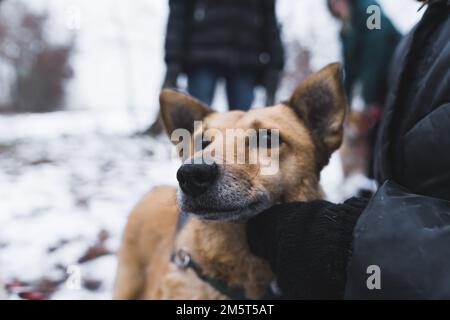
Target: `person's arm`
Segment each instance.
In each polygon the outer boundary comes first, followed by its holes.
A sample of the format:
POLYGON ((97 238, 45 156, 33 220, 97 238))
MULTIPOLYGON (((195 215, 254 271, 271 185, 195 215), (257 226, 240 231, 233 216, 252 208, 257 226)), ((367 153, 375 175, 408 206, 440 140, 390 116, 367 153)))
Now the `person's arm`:
MULTIPOLYGON (((276 15, 276 0, 263 0, 264 12, 265 26, 265 34, 266 38, 265 43, 265 49, 268 56, 267 66, 265 67, 264 82, 267 94, 267 105, 273 105, 275 102, 275 96, 279 84, 281 72, 283 71, 285 61, 284 50, 281 38, 280 31, 276 15)), ((264 59, 266 57, 260 57, 264 59)))
MULTIPOLYGON (((360 30, 357 41, 360 43, 359 47, 360 49, 358 53, 360 55, 359 66, 359 77, 362 83, 362 96, 367 106, 378 104, 383 104, 385 99, 387 89, 388 73, 393 53, 401 38, 401 34, 396 29, 388 18, 381 12, 381 29, 368 30, 365 19, 356 19, 357 28, 360 30)), ((364 12, 359 13, 364 15, 364 12)))
POLYGON ((276 69, 280 71, 283 69, 285 60, 284 54, 284 50, 283 45, 281 40, 280 29, 276 15, 276 0, 263 0, 264 6, 264 15, 266 30, 266 38, 265 45, 266 49, 270 56, 270 60, 268 64, 270 68, 276 69))
POLYGON ((390 64, 390 59, 388 61, 385 53, 387 49, 385 46, 390 45, 384 37, 386 36, 382 30, 371 30, 364 35, 361 57, 361 72, 360 77, 362 85, 362 96, 366 105, 382 104, 384 101, 382 90, 387 90, 386 86, 388 69, 390 64))
POLYGON ((192 6, 192 1, 186 0, 169 0, 169 14, 165 44, 165 61, 167 65, 167 72, 163 87, 176 87, 176 80, 180 72, 182 72, 184 61, 186 54, 186 46, 189 14, 192 6))
POLYGON ((450 202, 430 197, 416 195, 388 180, 377 192, 367 205, 365 200, 352 199, 341 205, 337 205, 324 201, 315 201, 308 203, 295 203, 278 205, 251 219, 247 225, 247 235, 250 248, 254 254, 268 260, 276 276, 284 298, 299 299, 450 299, 450 246, 450 202))
POLYGON ((340 38, 342 46, 342 54, 344 65, 344 86, 350 105, 353 97, 353 87, 356 80, 356 76, 358 72, 360 64, 360 58, 357 53, 359 48, 355 47, 356 44, 355 36, 352 31, 342 30, 340 34, 340 38))
POLYGON ((357 220, 367 203, 366 199, 353 198, 342 204, 335 204, 325 201, 319 200, 307 203, 293 203, 277 205, 253 218, 247 224, 247 235, 250 248, 253 253, 268 260, 275 275, 284 298, 293 299, 343 299, 346 282, 346 270, 351 250, 353 229, 357 220))

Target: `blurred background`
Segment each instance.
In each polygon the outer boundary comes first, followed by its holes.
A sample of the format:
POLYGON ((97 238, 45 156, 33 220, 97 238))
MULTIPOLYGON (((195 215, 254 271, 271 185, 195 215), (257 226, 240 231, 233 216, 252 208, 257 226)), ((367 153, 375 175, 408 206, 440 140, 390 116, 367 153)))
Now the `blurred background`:
MULTIPOLYGON (((156 118, 158 111, 158 97, 165 74, 164 45, 169 9, 167 0, 136 0, 132 1, 106 0, 2 0, 0 4, 0 277, 10 298, 41 299, 110 299, 116 265, 115 255, 128 214, 137 201, 156 184, 175 184, 175 174, 178 163, 174 160, 166 138, 141 135, 156 118)), ((278 0, 276 10, 286 55, 286 62, 277 96, 279 100, 286 99, 305 77, 328 63, 342 60, 339 36, 340 24, 329 13, 325 0, 278 0)), ((370 181, 362 174, 347 175, 343 172, 341 157, 337 153, 323 173, 323 185, 329 199, 339 201, 354 194, 361 187, 370 187, 370 181)), ((414 0, 379 0, 380 4, 397 29, 404 34, 420 19, 419 6, 414 0)), ((224 85, 220 85, 211 107, 221 112, 227 109, 224 85)), ((264 107, 264 90, 257 89, 253 107, 264 107)), ((179 81, 180 87, 186 87, 187 80, 182 77, 179 81)), ((356 97, 353 102, 356 109, 362 102, 356 97)))

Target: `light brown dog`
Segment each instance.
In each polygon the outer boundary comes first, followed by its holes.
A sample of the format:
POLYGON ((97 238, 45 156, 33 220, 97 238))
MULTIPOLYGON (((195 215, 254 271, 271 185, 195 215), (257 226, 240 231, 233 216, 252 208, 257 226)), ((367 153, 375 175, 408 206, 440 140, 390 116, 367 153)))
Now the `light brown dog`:
MULTIPOLYGON (((279 155, 278 174, 262 175, 258 164, 184 164, 178 172, 179 190, 169 187, 156 188, 142 200, 132 212, 127 225, 119 255, 119 265, 114 295, 114 299, 219 299, 234 298, 204 279, 212 279, 229 288, 240 288, 246 298, 257 299, 263 296, 274 277, 267 262, 252 255, 248 248, 245 232, 245 221, 276 203, 295 201, 309 201, 323 197, 319 182, 320 172, 328 162, 331 155, 341 144, 347 105, 342 83, 340 64, 331 64, 308 78, 294 93, 288 102, 271 107, 256 109, 247 112, 235 111, 222 114, 214 112, 197 100, 177 92, 168 90, 163 91, 160 98, 163 121, 169 135, 176 129, 186 129, 193 133, 192 146, 197 139, 202 139, 203 132, 194 132, 193 120, 203 120, 203 130, 214 128, 218 133, 230 129, 279 129, 280 144, 276 146, 279 155), (190 217, 178 231, 177 229, 180 211, 190 217), (183 262, 194 261, 201 269, 201 274, 183 262), (174 252, 182 254, 175 263, 171 257, 174 252)), ((203 143, 203 150, 181 155, 184 161, 200 157, 217 142, 212 139, 203 143)), ((234 148, 234 141, 226 141, 225 148, 234 148)), ((224 154, 217 151, 216 160, 224 154)))

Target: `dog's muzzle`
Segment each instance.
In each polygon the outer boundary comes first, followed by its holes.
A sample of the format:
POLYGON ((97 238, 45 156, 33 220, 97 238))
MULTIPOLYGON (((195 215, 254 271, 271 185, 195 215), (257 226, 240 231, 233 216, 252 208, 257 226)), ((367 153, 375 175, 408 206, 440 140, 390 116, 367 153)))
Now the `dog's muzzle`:
POLYGON ((220 167, 216 163, 208 164, 203 162, 199 164, 183 164, 179 169, 177 173, 177 179, 179 183, 180 191, 178 198, 180 209, 183 212, 190 215, 194 215, 203 220, 214 221, 241 222, 260 212, 264 209, 270 206, 271 202, 269 194, 263 190, 256 189, 247 181, 241 177, 237 178, 230 171, 220 167))

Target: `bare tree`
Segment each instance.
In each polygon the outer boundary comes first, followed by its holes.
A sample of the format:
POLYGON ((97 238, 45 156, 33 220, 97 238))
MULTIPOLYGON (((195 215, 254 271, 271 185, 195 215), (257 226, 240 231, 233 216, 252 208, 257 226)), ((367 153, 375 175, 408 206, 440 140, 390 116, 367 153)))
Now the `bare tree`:
POLYGON ((59 109, 63 107, 65 92, 65 83, 72 75, 69 63, 74 41, 61 45, 57 45, 50 42, 46 33, 49 14, 32 12, 23 2, 17 1, 13 7, 8 6, 9 12, 0 12, 0 59, 10 66, 14 73, 10 84, 11 92, 11 100, 6 108, 15 112, 45 112, 59 109))

